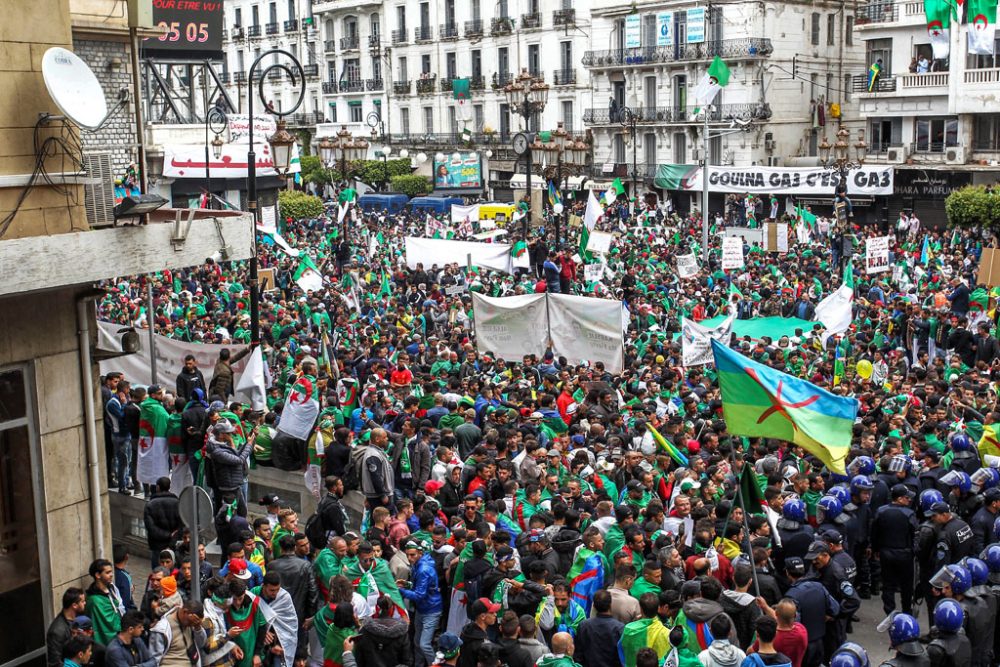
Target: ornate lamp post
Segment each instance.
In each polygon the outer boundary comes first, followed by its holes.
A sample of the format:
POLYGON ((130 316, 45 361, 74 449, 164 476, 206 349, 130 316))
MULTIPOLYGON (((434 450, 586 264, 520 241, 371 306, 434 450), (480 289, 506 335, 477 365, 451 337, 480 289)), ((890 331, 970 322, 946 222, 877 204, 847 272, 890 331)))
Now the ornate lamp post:
POLYGON ((221 158, 224 142, 222 135, 228 127, 228 119, 224 111, 217 107, 213 106, 206 112, 205 123, 205 171, 207 198, 207 208, 212 209, 214 201, 212 193, 210 170, 209 147, 211 146, 212 157, 217 161, 221 158), (215 134, 214 138, 209 143, 209 129, 215 134))
POLYGON ((858 130, 858 138, 854 145, 854 160, 851 159, 850 150, 850 133, 848 129, 840 125, 836 135, 836 141, 832 146, 824 135, 819 146, 820 161, 826 169, 837 172, 839 179, 838 190, 843 189, 846 193, 847 179, 850 171, 862 168, 867 153, 867 145, 864 139, 864 129, 858 130))
MULTIPOLYGON (((546 106, 549 92, 549 87, 541 77, 532 76, 526 69, 522 69, 521 75, 506 85, 503 90, 510 109, 514 113, 523 117, 530 132, 530 119, 536 114, 540 114, 546 106)), ((524 156, 526 161, 526 188, 528 195, 528 210, 523 223, 523 237, 527 240, 531 214, 531 175, 532 165, 531 142, 529 137, 522 132, 514 137, 513 147, 518 156, 524 156)))
MULTIPOLYGON (((542 148, 552 156, 550 163, 554 162, 554 166, 549 166, 543 175, 548 179, 554 179, 556 187, 561 193, 563 189, 563 178, 564 172, 568 176, 581 174, 586 166, 588 147, 582 140, 573 138, 565 129, 563 123, 559 122, 556 130, 552 132, 552 143, 542 148)), ((561 222, 569 215, 564 205, 563 210, 554 213, 556 241, 557 248, 561 242, 561 222)))

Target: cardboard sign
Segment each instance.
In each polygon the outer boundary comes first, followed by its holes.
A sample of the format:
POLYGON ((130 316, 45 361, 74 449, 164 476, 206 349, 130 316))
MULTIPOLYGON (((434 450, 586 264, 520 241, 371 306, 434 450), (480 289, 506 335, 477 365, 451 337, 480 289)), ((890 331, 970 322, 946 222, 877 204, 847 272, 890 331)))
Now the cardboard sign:
POLYGON ((452 296, 463 293, 467 290, 467 285, 461 285, 457 285, 449 286, 445 288, 445 294, 448 296, 452 296))
POLYGON ((740 238, 730 237, 723 238, 722 255, 722 269, 727 270, 743 268, 745 264, 743 252, 743 243, 740 238))
POLYGON ((589 264, 584 266, 585 282, 596 282, 600 280, 604 270, 605 265, 601 263, 596 264, 589 264))
POLYGON ((593 231, 590 235, 586 249, 588 252, 604 254, 608 254, 610 250, 610 246, 613 238, 610 233, 593 231))
POLYGON ((695 255, 692 253, 685 255, 679 255, 677 258, 677 268, 678 276, 682 279, 694 278, 698 272, 698 264, 695 255))
POLYGON ((263 268, 258 270, 258 279, 260 291, 265 292, 272 291, 277 289, 276 280, 276 268, 263 268))
POLYGON ((978 278, 977 283, 989 287, 1000 286, 1000 250, 993 248, 983 248, 978 271, 978 278))
POLYGON ((788 253, 788 225, 785 223, 765 223, 764 227, 765 229, 764 239, 765 243, 765 250, 769 252, 788 253))
POLYGON ((889 249, 891 237, 886 236, 868 239, 866 243, 865 254, 865 268, 866 274, 871 274, 881 272, 890 271, 891 267, 889 263, 889 249))

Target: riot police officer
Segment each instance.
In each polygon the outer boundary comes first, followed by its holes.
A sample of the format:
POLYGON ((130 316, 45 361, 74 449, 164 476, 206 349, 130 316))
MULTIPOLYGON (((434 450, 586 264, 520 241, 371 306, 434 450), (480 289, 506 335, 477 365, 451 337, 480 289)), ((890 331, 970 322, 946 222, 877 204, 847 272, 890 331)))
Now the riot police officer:
MULTIPOLYGON (((988 567, 989 573, 985 590, 998 599, 998 608, 1000 608, 1000 544, 992 544, 982 553, 982 558, 988 567)), ((1000 656, 1000 614, 998 614, 994 626, 994 642, 993 655, 996 657, 1000 656)), ((998 519, 996 532, 1000 532, 1000 519, 998 519)))
POLYGON ((817 503, 817 526, 816 533, 821 534, 827 530, 845 531, 849 517, 843 513, 843 507, 841 501, 834 495, 824 495, 817 503))
POLYGON ((818 667, 824 659, 824 640, 827 626, 826 617, 837 617, 840 613, 840 605, 820 582, 812 578, 805 578, 806 570, 804 561, 798 557, 785 558, 785 570, 790 586, 786 595, 797 603, 800 616, 800 621, 807 631, 808 643, 801 667, 818 667))
POLYGON ((842 534, 837 530, 831 529, 823 532, 821 536, 828 546, 830 550, 833 561, 842 567, 849 581, 854 584, 857 573, 857 567, 855 562, 848 552, 844 548, 842 534))
POLYGON ((846 641, 846 624, 860 608, 860 599, 843 569, 833 560, 829 549, 825 542, 815 541, 810 546, 805 558, 813 566, 809 578, 819 581, 840 607, 839 613, 832 616, 832 620, 827 622, 824 638, 824 654, 828 661, 837 648, 846 641))
MULTIPOLYGON (((986 636, 983 640, 984 650, 991 651, 991 658, 996 655, 993 651, 996 641, 996 632, 995 623, 998 607, 998 599, 992 590, 988 587, 990 574, 988 565, 982 559, 971 557, 962 560, 961 565, 969 571, 972 585, 965 594, 970 597, 976 597, 985 604, 989 618, 994 619, 991 623, 983 624, 983 630, 986 636)), ((994 664, 992 661, 985 664, 994 664)))
POLYGON ((936 598, 932 594, 929 584, 929 580, 937 570, 935 559, 938 530, 930 515, 931 508, 938 503, 944 504, 942 494, 937 489, 929 489, 920 493, 917 511, 922 519, 917 531, 915 541, 915 558, 918 570, 917 575, 917 588, 915 596, 926 601, 929 619, 933 622, 932 615, 936 598))
POLYGON ((812 527, 806 523, 806 507, 803 501, 796 497, 791 497, 785 501, 782 507, 782 517, 777 520, 776 525, 781 546, 780 550, 776 549, 773 559, 776 568, 780 571, 785 568, 785 559, 792 557, 803 558, 814 538, 814 532, 812 527))
POLYGON ((857 475, 850 481, 851 502, 843 508, 849 517, 844 535, 852 557, 858 565, 857 581, 860 595, 866 599, 872 594, 877 594, 880 590, 880 581, 877 563, 873 565, 870 561, 868 552, 872 515, 872 509, 869 503, 874 485, 870 479, 862 475, 857 475))
POLYGON ((954 456, 950 468, 953 471, 961 471, 971 475, 981 467, 981 463, 976 446, 971 437, 963 433, 957 433, 951 437, 950 445, 954 456))
POLYGON ((969 664, 973 667, 988 667, 991 663, 993 631, 995 620, 990 614, 988 606, 986 602, 970 594, 972 579, 969 570, 960 565, 952 564, 943 567, 931 578, 931 585, 939 597, 953 599, 962 606, 965 617, 965 632, 969 639, 972 649, 972 660, 969 664))
POLYGON ((918 481, 921 487, 921 491, 929 489, 939 489, 939 479, 948 471, 940 465, 941 456, 938 451, 933 449, 927 449, 923 454, 923 467, 918 476, 918 481))
POLYGON ((953 470, 941 477, 941 484, 947 488, 949 492, 946 499, 953 511, 965 521, 969 521, 982 504, 982 498, 973 489, 971 477, 965 472, 958 470, 953 470))
POLYGON ((978 509, 969 523, 973 531, 974 553, 981 553, 992 540, 994 526, 1000 514, 1000 488, 987 488, 982 495, 983 499, 983 506, 978 509))
POLYGON ((912 499, 912 491, 904 484, 897 484, 891 489, 892 503, 879 508, 874 518, 872 532, 872 549, 882 566, 882 594, 883 609, 887 615, 895 610, 895 593, 899 591, 902 611, 906 614, 912 614, 914 563, 914 554, 913 547, 919 526, 915 513, 909 506, 912 499))
POLYGON ((931 667, 960 667, 971 664, 972 658, 972 651, 969 639, 962 631, 964 624, 965 616, 962 607, 955 601, 951 599, 941 599, 933 610, 933 628, 930 634, 931 640, 927 647, 927 652, 930 659, 931 667))
POLYGON ((924 647, 918 640, 919 636, 919 625, 916 619, 909 615, 900 613, 893 616, 889 630, 890 646, 896 652, 894 657, 882 663, 883 667, 930 667, 930 660, 924 647))
POLYGON ((830 667, 870 667, 869 657, 865 649, 857 643, 851 642, 847 642, 836 650, 830 662, 830 667))
POLYGON ((936 502, 929 509, 927 513, 936 527, 937 531, 937 540, 934 550, 933 564, 937 570, 945 565, 957 563, 964 558, 973 554, 974 541, 971 527, 963 520, 953 514, 949 505, 945 502, 936 502))

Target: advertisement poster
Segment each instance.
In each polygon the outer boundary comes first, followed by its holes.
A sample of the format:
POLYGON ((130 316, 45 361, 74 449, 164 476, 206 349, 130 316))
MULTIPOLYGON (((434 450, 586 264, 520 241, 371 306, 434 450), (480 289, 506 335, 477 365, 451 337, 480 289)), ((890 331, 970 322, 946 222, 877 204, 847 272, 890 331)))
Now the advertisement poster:
POLYGON ((673 46, 673 12, 661 12, 657 14, 657 46, 673 46))
POLYGON ((639 14, 630 14, 625 17, 625 48, 629 49, 641 47, 641 18, 639 14))
POLYGON ((434 177, 434 186, 436 190, 459 189, 482 189, 482 181, 481 162, 478 153, 456 153, 458 160, 453 156, 447 156, 443 162, 434 161, 433 165, 434 177))
POLYGON ((705 41, 705 8, 693 8, 687 10, 687 32, 686 39, 687 43, 701 43, 705 41))

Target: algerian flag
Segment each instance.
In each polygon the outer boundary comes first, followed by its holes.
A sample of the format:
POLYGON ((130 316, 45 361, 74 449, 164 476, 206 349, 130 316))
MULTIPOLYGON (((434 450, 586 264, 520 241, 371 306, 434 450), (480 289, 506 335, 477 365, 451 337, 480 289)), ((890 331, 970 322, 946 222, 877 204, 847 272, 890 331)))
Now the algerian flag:
POLYGON ((523 240, 518 240, 513 246, 511 251, 512 257, 519 257, 526 253, 528 248, 527 243, 523 240))
POLYGON ((853 271, 853 265, 849 260, 845 267, 843 275, 843 280, 842 284, 852 289, 853 290, 855 286, 853 271))
POLYGON ((731 72, 728 66, 720 57, 716 55, 704 76, 694 90, 694 99, 697 105, 695 109, 696 114, 704 107, 712 103, 720 90, 728 84, 731 72))
POLYGON ((584 217, 584 227, 588 232, 594 228, 604 213, 604 210, 594 194, 593 190, 589 191, 588 201, 584 217))
POLYGON ((347 203, 356 200, 357 196, 357 191, 352 188, 344 188, 340 193, 338 199, 339 203, 347 203))
MULTIPOLYGON (((948 59, 950 51, 950 27, 952 15, 955 11, 955 4, 949 0, 924 0, 924 5, 928 35, 930 39, 934 59, 948 59)), ((973 38, 970 30, 970 45, 973 38)), ((994 17, 996 9, 994 5, 994 17)))
POLYGON ((994 40, 997 11, 997 2, 989 0, 967 0, 966 19, 968 26, 968 53, 975 54, 992 55, 994 51, 994 40))
POLYGON ((381 282, 380 287, 380 296, 387 296, 391 295, 391 288, 388 275, 383 269, 381 282))
POLYGON ((305 291, 319 291, 323 285, 323 278, 319 270, 308 255, 302 254, 300 258, 299 263, 293 275, 293 280, 305 291))
POLYGON ((737 288, 734 283, 730 283, 729 290, 729 301, 731 302, 735 300, 741 300, 744 298, 742 293, 737 288))
POLYGON ((625 189, 621 179, 616 177, 611 186, 605 193, 604 198, 604 203, 606 206, 612 204, 617 200, 618 196, 625 193, 625 189))

